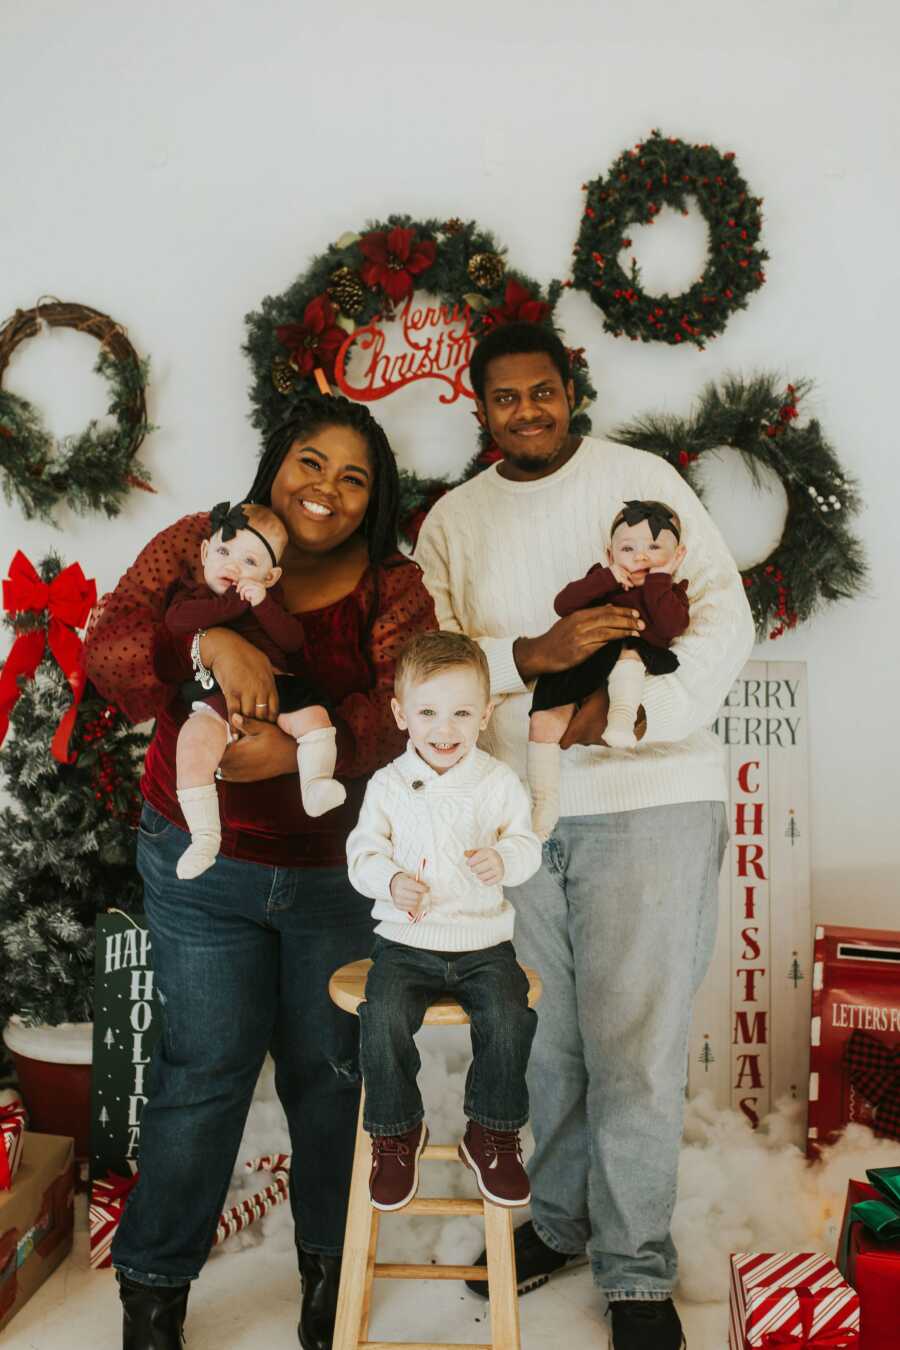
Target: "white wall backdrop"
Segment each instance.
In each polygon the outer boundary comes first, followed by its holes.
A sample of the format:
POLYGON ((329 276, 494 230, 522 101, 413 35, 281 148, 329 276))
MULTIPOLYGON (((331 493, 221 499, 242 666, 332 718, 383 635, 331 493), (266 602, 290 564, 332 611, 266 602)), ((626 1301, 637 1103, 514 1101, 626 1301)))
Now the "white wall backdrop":
MULTIPOLYGON (((725 372, 773 368, 817 381, 809 404, 861 486, 868 506, 859 524, 873 566, 869 593, 759 651, 760 657, 808 661, 811 706, 813 907, 816 920, 898 925, 898 642, 897 331, 900 322, 898 12, 891 0, 759 0, 755 3, 572 0, 454 4, 312 5, 304 0, 161 0, 150 6, 119 0, 9 0, 0 21, 0 318, 48 293, 108 311, 152 360, 151 415, 160 428, 142 449, 159 494, 134 493, 118 520, 60 514, 57 531, 0 504, 0 566, 21 546, 35 561, 52 543, 107 589, 150 535, 177 516, 243 490, 251 477, 258 441, 248 422, 248 369, 241 351, 244 313, 287 286, 334 237, 391 212, 472 218, 494 230, 519 268, 544 281, 565 275, 582 203, 580 185, 652 128, 733 151, 753 190, 765 198, 768 284, 705 353, 613 339, 586 298, 570 294, 561 307, 569 343, 585 347, 599 396, 593 415, 597 433, 654 407, 685 412, 704 381, 725 372)), ((19 349, 5 385, 37 401, 54 432, 72 432, 104 407, 105 386, 91 374, 96 344, 76 334, 53 334, 19 349)), ((698 223, 675 218, 636 244, 649 283, 676 290, 704 253, 698 223)), ((400 459, 421 470, 455 469, 474 448, 465 418, 449 423, 431 394, 414 444, 398 435, 400 459)))

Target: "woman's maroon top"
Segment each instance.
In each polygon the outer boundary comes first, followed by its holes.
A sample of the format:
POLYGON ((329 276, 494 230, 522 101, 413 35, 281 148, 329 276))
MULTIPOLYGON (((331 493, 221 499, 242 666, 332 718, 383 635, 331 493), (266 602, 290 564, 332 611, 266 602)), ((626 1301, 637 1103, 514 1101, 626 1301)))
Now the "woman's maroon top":
MULTIPOLYGON (((411 635, 436 628, 433 604, 416 564, 398 554, 379 569, 379 609, 368 642, 363 639, 374 586, 373 569, 368 569, 351 594, 321 609, 301 613, 307 644, 296 673, 307 673, 329 698, 337 731, 338 759, 336 773, 349 791, 345 805, 313 820, 303 812, 296 773, 253 783, 219 783, 223 855, 275 866, 320 867, 344 865, 346 837, 356 820, 369 775, 401 753, 406 737, 397 727, 390 708, 396 655, 411 635)), ((178 698, 179 683, 192 677, 188 637, 170 634, 163 623, 170 587, 188 570, 199 580, 199 545, 209 534, 208 514, 186 516, 154 538, 94 612, 86 640, 87 673, 98 689, 136 723, 156 716, 156 730, 146 757, 141 787, 146 800, 167 819, 186 829, 174 788, 176 736, 189 711, 178 698)))

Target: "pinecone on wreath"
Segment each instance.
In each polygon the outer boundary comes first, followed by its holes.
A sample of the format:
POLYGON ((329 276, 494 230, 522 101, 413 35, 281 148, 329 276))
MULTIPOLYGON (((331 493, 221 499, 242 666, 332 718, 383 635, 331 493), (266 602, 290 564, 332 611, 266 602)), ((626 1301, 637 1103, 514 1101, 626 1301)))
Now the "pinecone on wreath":
POLYGON ((473 255, 467 265, 467 270, 471 279, 479 288, 487 290, 492 289, 499 285, 505 273, 505 265, 503 259, 496 253, 483 252, 473 255))
POLYGON ((295 383, 296 373, 287 358, 279 356, 274 358, 272 365, 272 383, 277 392, 283 395, 290 395, 295 383))
POLYGON ((358 275, 350 267, 342 266, 330 275, 327 291, 341 311, 349 317, 356 317, 362 309, 365 301, 365 291, 358 275))

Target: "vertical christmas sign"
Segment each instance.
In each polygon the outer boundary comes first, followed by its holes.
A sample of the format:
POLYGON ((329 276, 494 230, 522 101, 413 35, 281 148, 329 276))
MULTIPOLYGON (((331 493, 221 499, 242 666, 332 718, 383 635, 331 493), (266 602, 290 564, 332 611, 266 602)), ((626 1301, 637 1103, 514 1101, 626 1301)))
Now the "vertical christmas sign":
POLYGON ((690 1048, 689 1093, 711 1090, 716 1105, 740 1111, 754 1128, 781 1097, 803 1098, 807 1086, 811 956, 809 889, 808 732, 805 663, 750 662, 728 692, 713 728, 725 748, 730 786, 729 816, 730 840, 720 880, 719 924, 713 961, 695 1000, 690 1048))
POLYGON ((127 915, 114 911, 98 916, 96 923, 95 1004, 93 1051, 91 1140, 91 1178, 104 1179, 109 1172, 126 1177, 138 1168, 142 1112, 148 1097, 149 1062, 160 1028, 150 957, 150 939, 143 915, 127 915))

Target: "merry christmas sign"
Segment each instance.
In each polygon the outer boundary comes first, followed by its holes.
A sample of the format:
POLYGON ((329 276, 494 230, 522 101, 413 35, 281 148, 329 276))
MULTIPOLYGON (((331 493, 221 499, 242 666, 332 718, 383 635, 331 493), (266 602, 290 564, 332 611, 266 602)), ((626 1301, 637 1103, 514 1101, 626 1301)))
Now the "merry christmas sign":
POLYGON ((339 349, 335 362, 335 380, 340 391, 349 398, 367 402, 379 400, 417 381, 436 380, 448 386, 440 395, 440 403, 452 403, 461 396, 474 398, 468 379, 468 366, 474 341, 471 325, 471 311, 468 305, 417 304, 410 295, 398 317, 400 341, 392 349, 384 322, 379 317, 352 332, 339 349), (353 349, 364 361, 356 384, 347 367, 353 349))
POLYGON ((148 1098, 148 1076, 151 1053, 159 1035, 160 1027, 150 955, 150 940, 143 916, 112 912, 98 916, 96 927, 95 1004, 93 1051, 91 1143, 91 1178, 105 1178, 109 1172, 124 1177, 138 1168, 142 1112, 148 1098))
POLYGON ((729 816, 730 840, 720 879, 719 927, 712 963, 695 1000, 690 1048, 689 1093, 711 1090, 716 1105, 740 1111, 754 1128, 780 1097, 803 1098, 807 1087, 811 959, 809 892, 808 723, 805 663, 750 662, 727 694, 713 728, 725 748, 730 786, 729 816))

